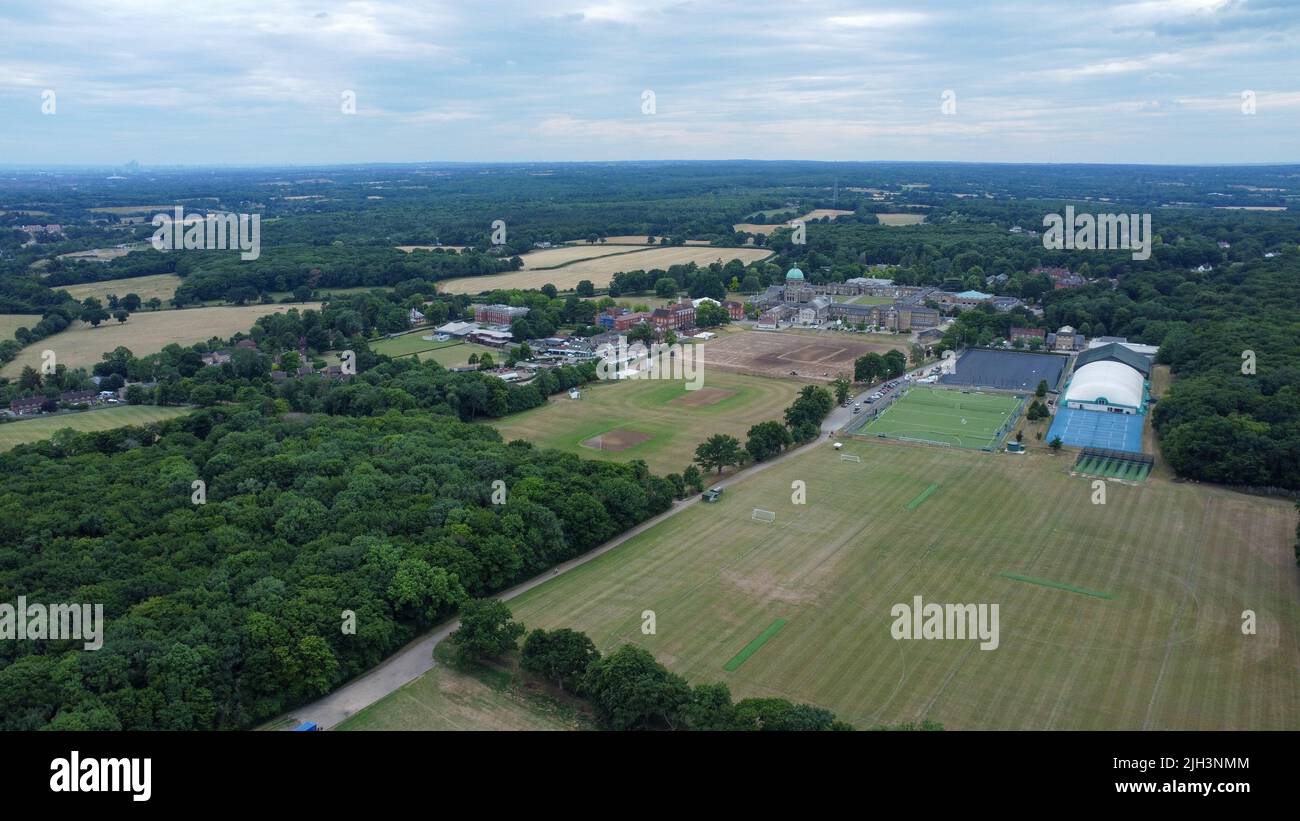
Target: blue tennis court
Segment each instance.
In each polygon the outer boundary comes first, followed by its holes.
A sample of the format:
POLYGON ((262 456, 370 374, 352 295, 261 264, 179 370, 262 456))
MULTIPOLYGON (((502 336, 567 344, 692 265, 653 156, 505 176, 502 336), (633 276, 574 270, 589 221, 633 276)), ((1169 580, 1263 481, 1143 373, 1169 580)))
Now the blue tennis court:
POLYGON ((1142 432, 1145 414, 1124 414, 1066 408, 1062 407, 1057 409, 1054 420, 1046 439, 1049 442, 1058 435, 1064 444, 1076 447, 1091 447, 1138 453, 1142 451, 1142 432))

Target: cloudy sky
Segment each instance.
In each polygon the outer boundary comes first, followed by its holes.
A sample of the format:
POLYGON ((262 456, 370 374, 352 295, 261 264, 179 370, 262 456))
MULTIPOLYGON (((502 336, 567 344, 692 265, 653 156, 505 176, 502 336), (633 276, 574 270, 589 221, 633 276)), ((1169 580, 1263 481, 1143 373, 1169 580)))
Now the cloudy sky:
POLYGON ((743 2, 624 0, 462 0, 458 2, 287 0, 46 0, 0 6, 0 164, 234 164, 743 158, 770 159, 1212 163, 1300 162, 1300 3, 1295 0, 1140 0, 1136 2, 971 2, 747 0, 743 2), (355 114, 343 113, 348 92, 355 96, 355 114))

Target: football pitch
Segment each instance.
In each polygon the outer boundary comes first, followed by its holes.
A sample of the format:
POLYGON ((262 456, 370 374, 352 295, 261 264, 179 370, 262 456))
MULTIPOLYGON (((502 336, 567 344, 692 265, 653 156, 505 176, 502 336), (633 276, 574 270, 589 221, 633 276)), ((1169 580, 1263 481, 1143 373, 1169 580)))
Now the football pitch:
POLYGON ((724 681, 736 697, 782 697, 823 706, 859 727, 932 719, 952 729, 1300 729, 1300 613, 1294 605, 1300 591, 1292 550, 1297 515, 1291 502, 1242 495, 1211 486, 1153 480, 1142 486, 1111 485, 1105 505, 1093 504, 1091 481, 1069 475, 1070 460, 1047 453, 1010 457, 953 448, 910 448, 869 440, 845 444, 862 462, 846 462, 829 446, 819 446, 732 486, 717 504, 693 506, 608 553, 510 601, 515 617, 530 627, 583 630, 606 653, 625 643, 639 644, 691 682, 724 681), (979 639, 895 639, 893 608, 920 595, 926 603, 999 605, 997 647, 983 650, 979 639), (791 483, 806 481, 806 505, 792 503, 791 483), (772 524, 752 520, 755 507, 776 512, 772 524), (644 611, 655 611, 655 633, 642 633, 644 611), (1252 633, 1242 631, 1246 609, 1258 618, 1252 633))
POLYGON ((1023 400, 1012 396, 963 392, 918 386, 914 386, 860 430, 861 434, 927 442, 974 449, 996 446, 1006 432, 1008 423, 1023 400))

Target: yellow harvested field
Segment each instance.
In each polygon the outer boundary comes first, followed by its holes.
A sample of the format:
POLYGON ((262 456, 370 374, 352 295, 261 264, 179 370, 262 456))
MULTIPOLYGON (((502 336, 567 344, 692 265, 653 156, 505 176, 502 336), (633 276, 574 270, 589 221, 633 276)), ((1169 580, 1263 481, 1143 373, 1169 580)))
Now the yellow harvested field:
POLYGON ((11 339, 18 328, 23 327, 30 328, 41 320, 41 315, 35 314, 0 314, 0 341, 11 339))
POLYGON ((530 252, 520 257, 524 263, 524 270, 551 268, 572 263, 579 260, 628 253, 636 250, 625 247, 610 247, 606 244, 589 244, 584 242, 579 245, 569 245, 530 252))
POLYGON ((42 349, 55 351, 57 363, 73 368, 84 367, 88 369, 102 359, 102 354, 123 345, 137 356, 155 353, 171 343, 187 346, 215 337, 228 337, 239 331, 248 331, 258 317, 290 310, 319 309, 321 303, 314 302, 298 305, 261 305, 237 307, 208 307, 132 314, 125 324, 111 319, 96 328, 79 321, 66 330, 23 349, 17 358, 0 370, 0 376, 16 377, 24 366, 40 367, 42 349))
POLYGON ((97 261, 104 262, 124 256, 132 250, 140 250, 149 246, 143 244, 134 248, 101 248, 61 254, 56 257, 61 260, 86 261, 97 261))
POLYGON ((851 210, 835 209, 814 209, 801 218, 806 221, 828 217, 834 218, 840 216, 851 215, 855 212, 851 210))
POLYGON ((876 214, 881 225, 892 226, 898 226, 918 224, 924 220, 925 215, 920 214, 902 213, 893 213, 885 214, 876 214))
POLYGON ((440 292, 472 294, 502 288, 537 289, 549 283, 561 290, 574 289, 581 280, 589 280, 597 287, 605 287, 615 273, 633 270, 666 269, 670 266, 692 262, 704 266, 716 261, 726 262, 737 258, 748 264, 768 257, 773 252, 763 249, 680 247, 649 248, 628 253, 621 253, 583 261, 576 261, 559 268, 548 270, 523 270, 511 273, 451 279, 437 283, 440 292))
MULTIPOLYGON (((743 223, 733 225, 733 230, 738 232, 761 233, 770 236, 777 228, 788 227, 788 223, 765 224, 743 223)), ((852 215, 855 211, 838 209, 815 209, 798 218, 806 222, 827 217, 834 218, 839 216, 852 215)))
POLYGON ((135 293, 144 301, 156 297, 166 302, 172 297, 183 280, 175 274, 158 274, 153 275, 64 286, 59 286, 77 300, 83 300, 89 297, 94 297, 104 301, 110 293, 122 297, 129 293, 135 293))

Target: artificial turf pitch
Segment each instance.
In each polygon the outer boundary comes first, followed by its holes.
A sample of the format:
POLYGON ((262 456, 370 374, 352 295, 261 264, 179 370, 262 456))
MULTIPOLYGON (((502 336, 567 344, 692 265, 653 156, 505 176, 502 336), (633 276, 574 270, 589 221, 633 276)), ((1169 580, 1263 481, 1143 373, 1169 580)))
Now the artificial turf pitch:
POLYGON ((959 447, 979 449, 997 445, 1006 431, 1005 427, 1023 400, 1014 396, 964 392, 919 386, 914 386, 860 430, 861 434, 935 443, 959 447))

